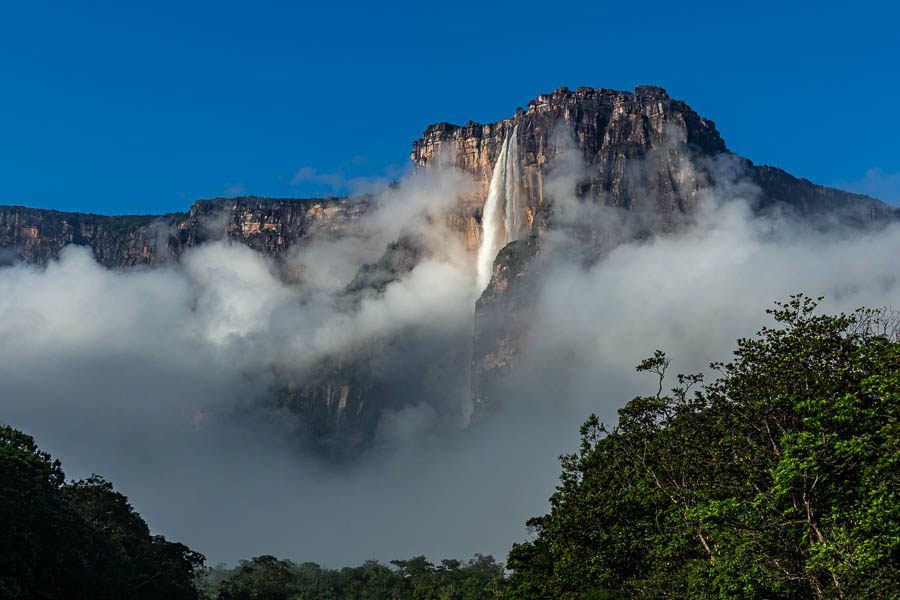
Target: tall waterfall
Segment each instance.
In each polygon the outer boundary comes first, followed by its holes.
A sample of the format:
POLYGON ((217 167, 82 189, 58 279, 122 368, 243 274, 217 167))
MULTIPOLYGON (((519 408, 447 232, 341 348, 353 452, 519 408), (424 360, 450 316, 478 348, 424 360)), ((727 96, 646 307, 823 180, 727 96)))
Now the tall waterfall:
POLYGON ((493 262, 499 249, 499 230, 501 225, 499 217, 500 197, 504 192, 504 175, 505 161, 509 141, 507 137, 502 146, 501 152, 494 167, 487 197, 482 216, 482 240, 477 255, 476 263, 477 285, 479 294, 484 291, 490 281, 493 262))
POLYGON ((494 166, 482 218, 482 241, 477 253, 476 264, 478 294, 484 291, 491 279, 493 262, 502 246, 516 239, 522 227, 520 192, 520 174, 517 144, 517 124, 511 135, 505 139, 499 156, 494 166), (500 216, 501 209, 503 213, 502 224, 500 216))

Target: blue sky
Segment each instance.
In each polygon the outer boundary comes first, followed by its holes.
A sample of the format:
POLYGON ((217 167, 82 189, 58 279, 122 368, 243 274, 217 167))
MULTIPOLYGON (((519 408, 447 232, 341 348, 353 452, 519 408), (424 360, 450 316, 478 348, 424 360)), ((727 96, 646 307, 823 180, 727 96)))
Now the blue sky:
POLYGON ((635 84, 658 84, 716 123, 730 149, 759 163, 772 164, 817 182, 852 188, 895 201, 900 200, 900 120, 897 116, 900 82, 899 9, 888 3, 722 3, 500 3, 434 2, 206 3, 8 2, 0 10, 0 203, 113 214, 182 211, 198 198, 242 193, 275 196, 312 196, 345 193, 362 181, 395 177, 407 167, 410 144, 432 122, 492 121, 512 115, 516 107, 561 85, 632 89, 635 84))

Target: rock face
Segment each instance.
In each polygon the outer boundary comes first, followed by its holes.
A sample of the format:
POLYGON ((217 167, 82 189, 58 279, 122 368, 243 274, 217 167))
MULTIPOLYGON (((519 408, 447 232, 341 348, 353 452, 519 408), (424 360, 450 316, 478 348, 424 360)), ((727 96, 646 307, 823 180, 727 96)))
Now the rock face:
MULTIPOLYGON (((475 259, 489 225, 500 252, 487 258, 486 288, 475 306, 474 338, 465 332, 441 345, 413 332, 402 340, 386 340, 384 346, 401 345, 404 351, 392 354, 368 347, 351 356, 329 357, 303 382, 281 373, 274 401, 300 415, 311 441, 324 453, 346 455, 373 442, 378 423, 390 411, 444 393, 435 403, 450 412, 458 408, 459 382, 466 386, 471 374, 471 394, 476 412, 490 405, 494 388, 512 368, 528 345, 530 313, 550 231, 564 227, 578 243, 573 260, 594 261, 617 245, 630 240, 674 231, 692 221, 702 195, 727 168, 757 185, 756 211, 792 215, 817 228, 838 224, 873 229, 897 218, 897 211, 874 199, 816 185, 772 167, 755 165, 730 153, 712 121, 700 117, 684 102, 670 98, 662 87, 638 86, 633 93, 593 88, 561 89, 539 96, 510 118, 488 124, 432 124, 414 144, 411 158, 418 173, 451 166, 470 175, 476 183, 475 192, 461 198, 445 218, 475 259), (573 198, 577 207, 600 207, 629 218, 619 221, 568 214, 573 198), (417 366, 392 361, 392 356, 420 356, 417 366), (429 386, 421 385, 423 365, 428 365, 429 386), (493 194, 493 213, 486 204, 493 194), (454 348, 437 355, 435 348, 454 348)), ((0 208, 0 247, 31 264, 45 264, 67 244, 90 245, 98 261, 111 269, 176 262, 187 247, 226 236, 276 259, 311 236, 338 234, 373 207, 375 198, 278 199, 254 197, 200 200, 188 212, 157 216, 110 217, 5 206, 0 208)), ((390 283, 412 270, 423 256, 421 241, 406 235, 389 246, 382 256, 374 256, 345 287, 349 309, 359 292, 379 294, 390 283)))
POLYGON ((475 242, 480 243, 482 210, 494 166, 507 139, 516 131, 517 155, 524 226, 539 232, 547 226, 549 211, 545 178, 562 160, 578 158, 585 173, 578 180, 576 193, 614 206, 631 207, 638 199, 654 201, 662 230, 670 229, 678 219, 677 214, 691 210, 690 201, 697 189, 708 184, 702 172, 686 174, 684 166, 690 159, 702 164, 703 158, 727 151, 712 121, 701 118, 683 102, 669 98, 661 88, 641 86, 633 93, 580 87, 575 92, 562 88, 531 101, 527 110, 518 109, 514 117, 491 124, 469 123, 462 127, 444 123, 429 126, 421 139, 413 143, 411 158, 418 169, 452 166, 472 174, 481 187, 480 194, 462 201, 457 228, 474 234, 475 242))
POLYGON ((440 123, 427 127, 422 138, 414 142, 411 157, 418 170, 450 166, 471 174, 480 185, 480 192, 460 200, 454 226, 465 233, 471 247, 481 244, 484 209, 495 168, 504 149, 517 148, 516 156, 504 156, 504 162, 513 159, 519 187, 514 197, 524 220, 512 243, 501 249, 493 265, 490 284, 476 304, 471 394, 477 411, 489 402, 493 385, 509 372, 528 341, 528 319, 545 231, 551 228, 568 227, 570 236, 581 241, 582 259, 592 260, 627 240, 673 231, 691 221, 701 197, 698 192, 710 187, 718 172, 724 168, 739 171, 741 177, 758 185, 757 211, 793 215, 814 227, 845 226, 874 229, 897 217, 897 212, 872 198, 820 186, 772 167, 758 165, 729 153, 713 122, 699 116, 683 102, 670 98, 662 87, 638 86, 633 93, 594 88, 558 89, 529 102, 527 110, 517 109, 513 117, 489 125, 470 122, 463 126, 440 123), (630 227, 610 227, 594 218, 571 223, 556 202, 560 195, 576 199, 581 204, 626 209, 630 227))
POLYGON ((107 216, 34 209, 15 206, 0 206, 0 248, 8 248, 28 264, 43 264, 58 256, 59 251, 68 244, 91 246, 98 263, 111 268, 158 264, 178 259, 186 248, 226 236, 276 258, 306 235, 337 232, 364 213, 371 202, 370 198, 279 199, 248 196, 235 198, 221 198, 197 201, 188 212, 157 216, 107 216))
POLYGON ((812 224, 825 227, 836 224, 862 229, 878 228, 889 222, 897 219, 898 212, 877 199, 815 184, 805 179, 799 179, 778 168, 769 166, 756 166, 745 160, 745 164, 749 171, 752 181, 757 184, 763 193, 759 209, 763 211, 775 209, 806 219, 812 224))
POLYGON ((633 209, 638 204, 652 209, 654 219, 649 223, 652 232, 664 232, 678 226, 695 207, 696 191, 710 186, 710 160, 726 154, 741 162, 749 177, 762 189, 761 208, 778 205, 800 215, 853 213, 854 224, 866 225, 887 219, 892 211, 876 199, 814 184, 769 166, 756 166, 729 153, 713 122, 700 117, 684 102, 670 98, 662 87, 638 86, 633 93, 583 87, 573 91, 563 87, 529 102, 527 110, 517 109, 514 117, 490 124, 467 123, 464 127, 441 122, 427 127, 421 139, 414 142, 411 157, 418 170, 451 166, 470 173, 480 185, 480 193, 461 200, 455 226, 477 245, 481 236, 480 220, 493 170, 505 141, 516 131, 525 227, 540 231, 548 225, 550 190, 545 189, 546 178, 565 160, 572 163, 573 154, 581 159, 572 194, 613 206, 633 209))

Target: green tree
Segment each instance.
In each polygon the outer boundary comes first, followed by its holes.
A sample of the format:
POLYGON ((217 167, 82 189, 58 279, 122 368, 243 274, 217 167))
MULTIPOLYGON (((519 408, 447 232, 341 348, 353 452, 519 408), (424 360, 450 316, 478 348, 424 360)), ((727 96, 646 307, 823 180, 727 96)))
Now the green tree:
POLYGON ((0 426, 0 598, 59 599, 65 598, 132 599, 170 598, 176 600, 190 600, 199 597, 193 580, 203 564, 203 557, 183 545, 166 541, 162 536, 152 536, 145 522, 132 508, 124 495, 114 491, 110 483, 97 476, 67 485, 60 463, 39 449, 31 437, 13 428, 0 426))
POLYGON ((493 557, 478 555, 466 562, 450 559, 435 565, 422 556, 392 562, 394 569, 371 559, 359 567, 347 567, 337 570, 323 568, 313 562, 297 565, 268 556, 241 562, 239 566, 229 571, 218 567, 201 579, 216 579, 219 583, 213 592, 205 580, 200 583, 210 598, 229 599, 259 599, 334 600, 339 598, 343 600, 485 600, 497 597, 505 581, 503 565, 495 562, 493 557))
POLYGON ((62 491, 65 476, 58 460, 54 460, 45 452, 39 450, 32 437, 8 426, 0 428, 0 598, 63 598, 69 593, 87 592, 91 585, 88 538, 91 532, 62 491))
POLYGON ((114 490, 112 484, 98 475, 67 485, 66 491, 76 509, 93 530, 91 539, 95 568, 104 571, 104 580, 123 579, 130 598, 165 598, 191 600, 199 596, 194 584, 195 575, 203 567, 204 557, 182 544, 168 541, 162 536, 152 536, 146 522, 133 508, 124 495, 114 490))
POLYGON ((881 597, 898 594, 900 557, 900 505, 897 464, 900 356, 894 312, 861 309, 850 315, 815 315, 816 301, 798 295, 769 311, 781 327, 763 328, 757 338, 739 340, 734 363, 712 365, 723 375, 706 390, 706 397, 728 433, 733 456, 721 465, 719 472, 730 466, 747 482, 743 489, 697 508, 696 519, 714 529, 734 565, 755 564, 768 570, 776 581, 786 587, 798 581, 803 592, 817 598, 858 596, 881 597))
POLYGON ((218 590, 218 598, 222 600, 287 600, 296 596, 297 589, 294 585, 294 577, 291 570, 294 565, 290 561, 278 559, 270 555, 263 555, 241 563, 234 573, 220 584, 218 590))
POLYGON ((582 428, 580 451, 563 457, 561 478, 548 515, 531 521, 537 535, 533 541, 513 547, 508 564, 514 571, 504 594, 508 598, 815 598, 898 597, 900 564, 900 505, 898 473, 898 409, 900 405, 900 352, 895 313, 862 309, 850 315, 817 315, 815 300, 799 295, 769 311, 779 326, 763 328, 754 339, 739 339, 733 362, 712 364, 719 377, 700 389, 701 376, 680 376, 670 395, 661 394, 668 360, 660 351, 637 367, 660 378, 656 396, 636 398, 619 411, 619 425, 610 431, 593 415, 582 428))

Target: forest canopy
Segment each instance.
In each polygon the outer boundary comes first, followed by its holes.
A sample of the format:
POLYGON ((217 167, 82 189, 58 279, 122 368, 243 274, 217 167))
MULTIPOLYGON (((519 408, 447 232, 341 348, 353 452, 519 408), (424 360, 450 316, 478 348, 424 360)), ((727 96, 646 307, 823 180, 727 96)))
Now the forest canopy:
POLYGON ((114 490, 111 483, 96 475, 84 480, 67 483, 59 461, 39 449, 31 437, 9 426, 0 428, 0 599, 48 599, 63 598, 192 600, 199 597, 193 581, 203 566, 204 557, 185 546, 150 533, 149 527, 124 496, 114 490))
POLYGON ((704 386, 700 375, 680 375, 670 394, 662 394, 669 360, 660 350, 637 367, 659 378, 657 394, 633 399, 619 411, 619 423, 610 429, 593 416, 581 428, 581 449, 562 458, 562 475, 548 514, 529 521, 537 536, 512 548, 507 566, 514 571, 503 596, 510 599, 541 598, 900 598, 900 350, 897 314, 889 310, 861 309, 849 315, 818 315, 816 300, 797 294, 769 311, 777 326, 763 328, 755 338, 739 339, 732 362, 711 364, 718 378, 704 386))

